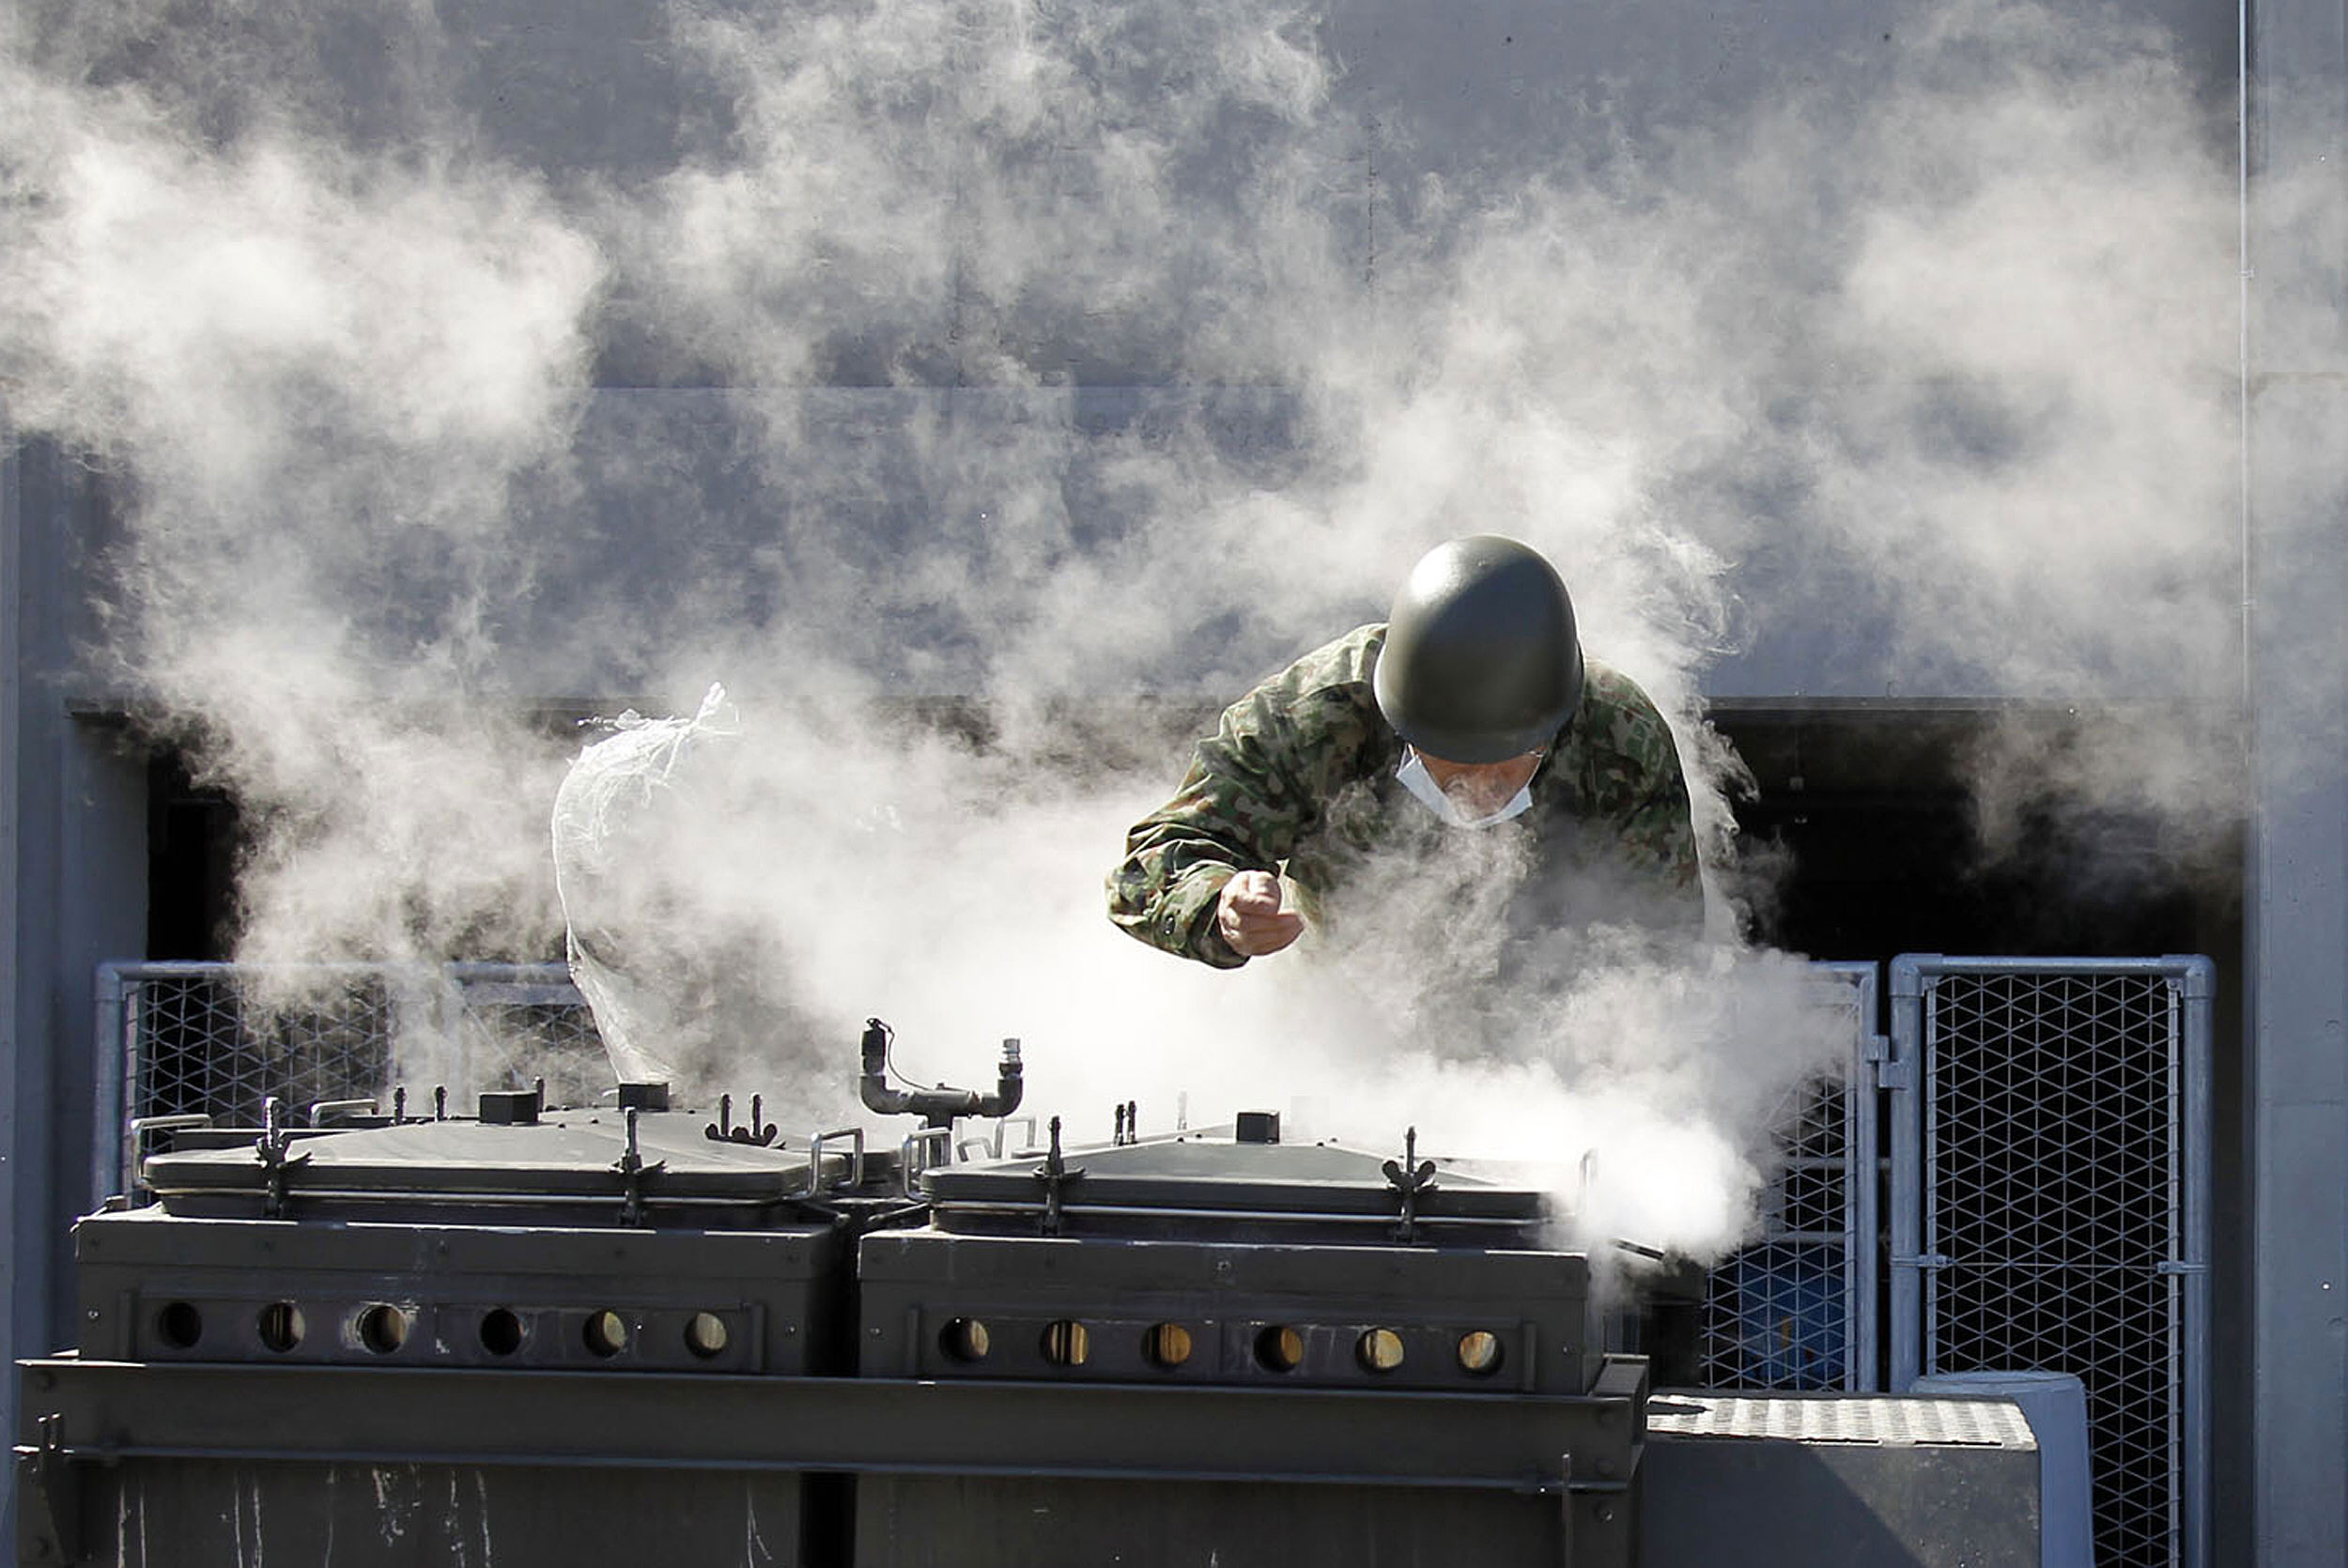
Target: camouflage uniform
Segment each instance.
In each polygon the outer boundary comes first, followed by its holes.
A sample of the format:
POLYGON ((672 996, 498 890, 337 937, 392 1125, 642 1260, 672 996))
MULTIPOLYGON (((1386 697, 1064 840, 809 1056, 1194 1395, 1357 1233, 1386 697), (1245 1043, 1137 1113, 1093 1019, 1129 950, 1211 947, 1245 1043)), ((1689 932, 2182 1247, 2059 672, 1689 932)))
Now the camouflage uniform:
POLYGON ((1480 831, 1444 827, 1394 778, 1404 746, 1380 713, 1369 680, 1386 628, 1372 623, 1310 653, 1226 710, 1216 733, 1197 743, 1190 769, 1174 799, 1131 829, 1125 858, 1107 880, 1111 919, 1139 940, 1221 968, 1246 961, 1221 938, 1213 916, 1221 888, 1239 870, 1284 871, 1316 921, 1332 919, 1349 874, 1373 854, 1434 853, 1447 833, 1522 834, 1530 869, 1509 906, 1511 926, 1546 930, 1603 915, 1691 929, 1701 924, 1703 905, 1688 794, 1671 733, 1653 703, 1629 677, 1590 660, 1581 706, 1531 782, 1531 808, 1511 822, 1480 831))

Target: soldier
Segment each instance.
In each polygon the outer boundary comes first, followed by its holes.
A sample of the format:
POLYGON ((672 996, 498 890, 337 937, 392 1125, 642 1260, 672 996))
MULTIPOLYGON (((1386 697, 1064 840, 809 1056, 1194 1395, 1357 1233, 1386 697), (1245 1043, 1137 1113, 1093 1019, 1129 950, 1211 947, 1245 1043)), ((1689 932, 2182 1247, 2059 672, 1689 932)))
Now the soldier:
POLYGON ((1517 937, 1607 919, 1693 932, 1703 925, 1703 902, 1688 792, 1666 721, 1630 678, 1582 655, 1568 593, 1547 560, 1521 543, 1484 534, 1444 543, 1419 561, 1398 595, 1388 623, 1363 626, 1305 655, 1227 709, 1214 734, 1199 741, 1177 795, 1131 829, 1125 858, 1108 879, 1111 919, 1139 940, 1221 969, 1294 944, 1311 917, 1336 926, 1348 886, 1396 887, 1394 878, 1367 874, 1397 856, 1459 860, 1464 834, 1506 836, 1507 853, 1475 862, 1506 868, 1505 920, 1517 937))

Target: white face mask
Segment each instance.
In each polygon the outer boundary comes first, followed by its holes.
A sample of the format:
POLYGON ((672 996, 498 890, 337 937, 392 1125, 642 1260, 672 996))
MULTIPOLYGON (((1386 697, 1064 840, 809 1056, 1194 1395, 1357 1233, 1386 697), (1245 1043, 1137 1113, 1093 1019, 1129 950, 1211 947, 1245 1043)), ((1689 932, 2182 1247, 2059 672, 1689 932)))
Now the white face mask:
POLYGON ((1404 760, 1395 774, 1398 780, 1440 820, 1450 825, 1466 828, 1485 828, 1522 815, 1531 806, 1530 778, 1502 807, 1482 816, 1467 815, 1456 801, 1437 785, 1414 748, 1406 748, 1404 760))

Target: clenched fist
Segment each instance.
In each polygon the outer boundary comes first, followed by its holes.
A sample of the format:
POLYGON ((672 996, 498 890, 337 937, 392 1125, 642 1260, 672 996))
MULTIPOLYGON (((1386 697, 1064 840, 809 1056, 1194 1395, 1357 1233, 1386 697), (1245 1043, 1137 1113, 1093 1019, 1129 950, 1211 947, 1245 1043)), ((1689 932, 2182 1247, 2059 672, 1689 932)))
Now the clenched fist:
POLYGON ((1222 938, 1238 953, 1250 958, 1275 952, 1294 943, 1302 935, 1305 924, 1300 913, 1283 908, 1279 877, 1270 872, 1252 870, 1236 873, 1220 891, 1215 926, 1222 938))

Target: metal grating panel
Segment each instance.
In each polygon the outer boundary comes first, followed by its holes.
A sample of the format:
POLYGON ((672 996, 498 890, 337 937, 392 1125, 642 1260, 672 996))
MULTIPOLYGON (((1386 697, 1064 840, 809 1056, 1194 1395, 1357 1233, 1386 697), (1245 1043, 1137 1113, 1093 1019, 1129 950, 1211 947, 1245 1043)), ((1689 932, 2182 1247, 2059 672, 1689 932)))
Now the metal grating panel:
POLYGON ((2032 1369, 2078 1375, 2088 1394, 2098 1560, 2125 1566, 2206 1563, 2206 1218, 2210 969, 2206 960, 2062 961, 1902 959, 1893 965, 1895 1040, 1913 1071, 1900 1114, 1914 1120, 1895 1157, 1895 1389, 1921 1373, 2032 1369))
POLYGON ((1933 1445, 2036 1449, 2038 1445, 2026 1417, 2016 1404, 2003 1399, 1939 1397, 1808 1398, 1798 1395, 1736 1393, 1720 1396, 1658 1396, 1647 1407, 1648 1431, 1676 1437, 1909 1446, 1933 1445))
POLYGON ((467 1085, 471 1090, 529 1086, 543 1078, 549 1105, 591 1105, 612 1088, 613 1073, 589 1007, 563 965, 470 964, 450 965, 446 973, 457 1004, 456 1019, 467 1085))
POLYGON ((131 1189, 139 1153, 131 1126, 146 1118, 202 1115, 217 1125, 256 1126, 270 1097, 298 1112, 325 1101, 386 1098, 404 1082, 417 1112, 427 1107, 432 1087, 445 1086, 460 1107, 481 1089, 526 1085, 542 1076, 556 1102, 587 1103, 610 1086, 610 1074, 590 1015, 563 965, 460 964, 430 966, 319 964, 263 967, 181 962, 102 965, 98 976, 100 1062, 92 1201, 131 1189))
POLYGON ((1711 1270, 1702 1311, 1699 1378, 1703 1387, 1802 1391, 1863 1391, 1876 1387, 1876 1305, 1875 1233, 1876 1102, 1868 1065, 1876 1032, 1877 986, 1872 964, 1818 964, 1818 983, 1849 1018, 1850 1048, 1841 1067, 1797 1085, 1780 1111, 1774 1135, 1785 1160, 1783 1172, 1762 1196, 1763 1235, 1711 1270))

